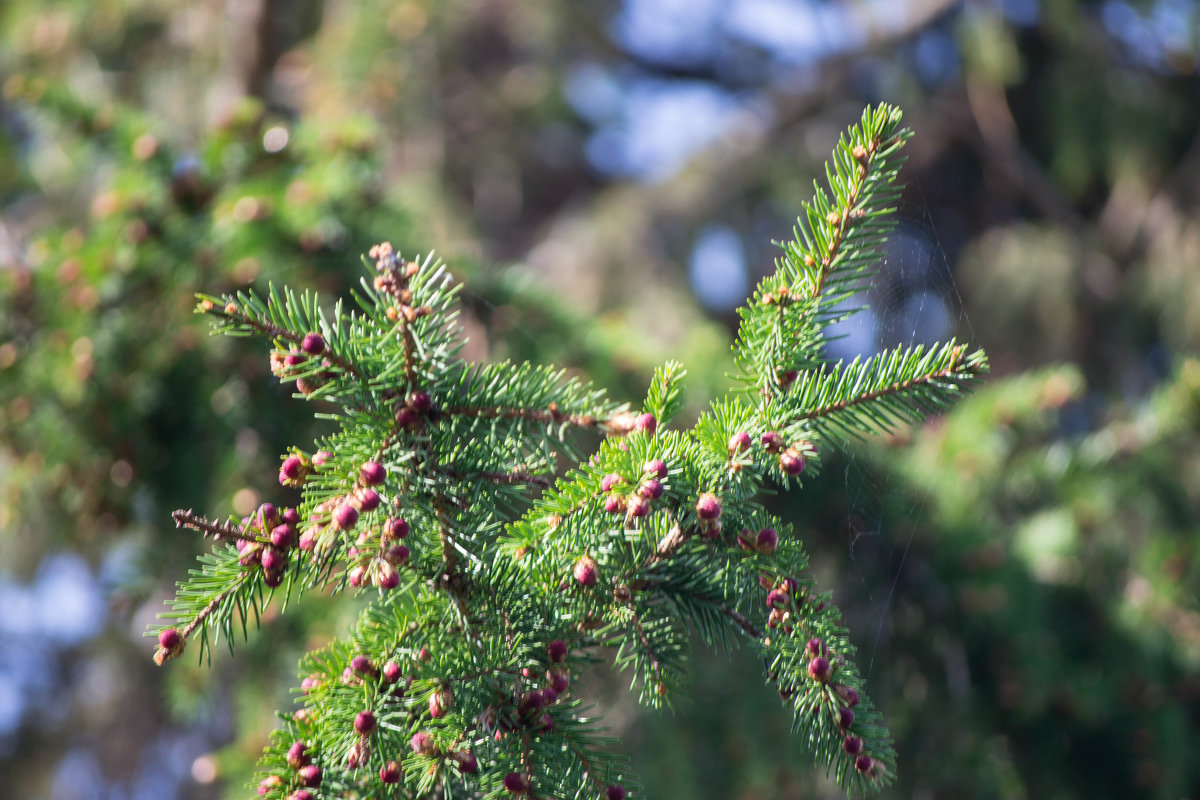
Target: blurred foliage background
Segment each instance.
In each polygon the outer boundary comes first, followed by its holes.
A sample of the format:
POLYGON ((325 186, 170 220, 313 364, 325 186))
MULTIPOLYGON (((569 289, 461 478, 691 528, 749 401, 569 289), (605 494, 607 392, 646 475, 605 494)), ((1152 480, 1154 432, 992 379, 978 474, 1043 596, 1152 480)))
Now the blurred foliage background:
MULTIPOLYGON (((558 361, 635 402, 655 364, 674 356, 688 364, 695 411, 724 388, 735 307, 771 264, 837 135, 870 101, 898 102, 915 130, 899 224, 865 312, 828 344, 838 358, 900 342, 962 336, 988 349, 997 374, 977 396, 921 429, 854 447, 802 495, 778 498, 778 511, 801 523, 818 574, 845 610, 874 697, 894 728, 901 772, 889 798, 1178 798, 1200 794, 1200 552, 1200 314, 1200 5, 1190 0, 608 0, 596 3, 434 0, 8 0, 0 10, 0 765, 6 798, 239 798, 304 648, 340 631, 353 611, 338 603, 308 604, 268 622, 235 657, 156 670, 142 632, 203 544, 171 528, 169 511, 188 506, 218 516, 289 498, 275 481, 279 453, 318 431, 309 409, 271 380, 262 342, 212 338, 191 312, 193 294, 285 282, 339 297, 358 281, 358 255, 385 238, 409 255, 435 248, 465 282, 471 357, 558 361)), ((646 715, 624 697, 622 680, 598 674, 592 688, 655 798, 835 798, 796 740, 755 663, 716 653, 696 663, 694 695, 671 716, 646 715)))

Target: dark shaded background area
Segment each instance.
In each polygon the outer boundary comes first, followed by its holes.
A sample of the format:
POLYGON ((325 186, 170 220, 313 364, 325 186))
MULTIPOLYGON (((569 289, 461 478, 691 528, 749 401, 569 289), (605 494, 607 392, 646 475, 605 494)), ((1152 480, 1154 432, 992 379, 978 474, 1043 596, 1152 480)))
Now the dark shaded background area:
MULTIPOLYGON (((978 396, 922 429, 855 446, 803 494, 777 501, 807 540, 817 574, 846 611, 873 696, 893 727, 902 770, 889 798, 1181 798, 1200 794, 1200 554, 1196 545, 1200 489, 1200 301, 1200 4, 1183 0, 1076 2, 1069 0, 630 0, 615 2, 227 0, 223 2, 6 2, 0 14, 0 796, 41 798, 239 797, 304 648, 342 630, 355 609, 338 603, 306 605, 268 622, 235 657, 156 670, 142 632, 202 545, 170 527, 173 507, 228 515, 284 496, 274 479, 280 451, 317 433, 309 410, 271 380, 262 343, 212 338, 191 314, 192 294, 284 282, 339 297, 358 281, 358 254, 386 238, 407 254, 436 249, 465 281, 471 356, 560 362, 636 401, 654 365, 671 356, 687 363, 695 410, 724 388, 735 308, 772 263, 835 140, 868 102, 898 102, 914 130, 899 225, 865 311, 828 343, 837 357, 957 335, 988 349, 996 376, 978 396)), ((705 655, 696 662, 694 699, 666 717, 647 716, 623 696, 623 680, 598 675, 593 687, 655 798, 802 798, 838 796, 796 741, 758 666, 739 656, 705 655)))

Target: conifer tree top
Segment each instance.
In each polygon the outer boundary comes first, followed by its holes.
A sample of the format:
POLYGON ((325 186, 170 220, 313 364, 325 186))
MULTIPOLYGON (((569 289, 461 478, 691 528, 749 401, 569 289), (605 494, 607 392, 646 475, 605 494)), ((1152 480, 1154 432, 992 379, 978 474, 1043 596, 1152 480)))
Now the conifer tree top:
POLYGON ((301 800, 361 790, 405 797, 449 796, 622 798, 639 785, 575 690, 584 665, 605 658, 632 674, 639 700, 656 708, 681 695, 692 630, 712 646, 747 646, 762 656, 799 738, 843 786, 869 790, 890 782, 897 767, 891 741, 865 690, 841 616, 807 573, 804 549, 788 522, 768 515, 758 498, 768 485, 799 486, 819 470, 823 454, 867 433, 889 430, 946 409, 988 370, 985 355, 953 341, 930 348, 895 348, 848 363, 830 363, 823 355, 823 333, 870 277, 889 228, 907 130, 896 107, 872 107, 841 137, 826 171, 828 190, 817 187, 776 267, 743 308, 735 349, 737 387, 686 430, 671 425, 682 404, 684 368, 672 361, 657 370, 642 406, 634 409, 551 366, 467 363, 455 319, 457 286, 435 259, 405 260, 389 243, 372 247, 356 310, 320 307, 315 296, 272 288, 267 296, 201 297, 199 307, 223 333, 261 335, 272 341, 271 370, 338 425, 337 433, 281 457, 280 482, 298 490, 295 507, 264 506, 245 520, 211 521, 190 511, 175 512, 176 523, 214 537, 218 544, 177 591, 154 658, 160 663, 192 646, 202 654, 222 635, 232 648, 234 628, 257 616, 276 593, 288 597, 317 588, 363 592, 369 599, 353 632, 301 661, 303 702, 272 737, 255 781, 261 795, 301 800))

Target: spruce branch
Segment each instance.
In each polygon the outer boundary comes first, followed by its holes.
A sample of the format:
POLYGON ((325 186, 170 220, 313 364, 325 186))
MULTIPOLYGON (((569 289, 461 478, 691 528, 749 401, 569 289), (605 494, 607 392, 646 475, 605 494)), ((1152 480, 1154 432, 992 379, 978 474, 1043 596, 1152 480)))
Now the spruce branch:
POLYGON ((782 404, 787 420, 836 442, 840 439, 829 434, 860 436, 873 432, 889 432, 899 424, 917 422, 926 416, 944 411, 988 370, 983 351, 966 352, 966 347, 953 341, 927 350, 922 346, 906 349, 885 350, 864 360, 857 358, 848 365, 837 363, 821 374, 803 373, 782 404))
POLYGON ((835 365, 823 358, 824 333, 875 268, 888 230, 907 131, 896 108, 869 108, 841 139, 826 170, 829 190, 817 189, 776 266, 743 309, 734 351, 741 389, 714 402, 688 431, 668 427, 684 403, 682 365, 670 361, 655 371, 640 411, 549 365, 464 363, 457 319, 458 285, 432 256, 406 261, 386 242, 371 249, 356 311, 323 311, 315 296, 271 288, 266 300, 249 293, 199 299, 220 332, 269 338, 273 374, 329 404, 319 415, 338 427, 309 451, 294 449, 281 459, 279 482, 301 493, 294 508, 265 505, 237 526, 177 510, 176 524, 238 545, 219 547, 182 583, 159 639, 158 662, 180 654, 189 637, 227 636, 261 612, 275 588, 366 592, 369 599, 352 634, 302 659, 301 707, 283 721, 259 763, 259 792, 271 799, 376 792, 393 784, 400 796, 623 797, 636 781, 574 689, 587 667, 604 658, 631 674, 641 702, 657 708, 673 699, 686 678, 691 631, 713 647, 748 646, 758 653, 793 718, 794 731, 844 788, 879 789, 895 776, 895 752, 854 662, 854 648, 829 595, 817 592, 797 530, 765 512, 760 497, 771 484, 787 487, 819 472, 823 450, 946 410, 987 372, 986 357, 957 343, 893 350, 835 365), (560 474, 562 458, 577 464, 560 474))

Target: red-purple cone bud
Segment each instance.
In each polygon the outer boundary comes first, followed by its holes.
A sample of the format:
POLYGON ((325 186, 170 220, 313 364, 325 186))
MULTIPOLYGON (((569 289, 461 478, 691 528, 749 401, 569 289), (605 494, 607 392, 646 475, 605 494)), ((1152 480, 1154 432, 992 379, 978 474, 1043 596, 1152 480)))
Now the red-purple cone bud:
POLYGON ((779 467, 786 475, 795 476, 803 472, 805 465, 805 460, 803 455, 799 449, 795 448, 790 448, 779 455, 779 467))
POLYGON ((416 413, 421 414, 427 413, 432 407, 432 398, 427 392, 421 391, 413 393, 408 400, 408 404, 416 413))
POLYGON ((360 654, 355 656, 351 659, 350 666, 355 672, 366 675, 373 675, 377 674, 373 663, 369 657, 365 655, 360 654))
POLYGON ((558 663, 562 663, 565 659, 568 652, 568 647, 565 641, 557 639, 550 642, 547 649, 547 654, 551 662, 558 663))
POLYGON ((388 761, 380 770, 380 779, 383 784, 394 784, 399 782, 401 777, 401 768, 398 762, 394 761, 388 761))
POLYGON ((855 761, 855 768, 861 773, 867 773, 873 768, 873 761, 869 755, 863 753, 858 756, 855 761))
POLYGON ((781 589, 773 589, 767 594, 766 604, 768 608, 773 609, 785 605, 787 602, 787 596, 781 589))
POLYGON ((384 678, 390 683, 394 683, 400 678, 401 670, 398 664, 392 660, 385 663, 382 672, 384 678))
POLYGON ((263 531, 269 531, 279 523, 278 509, 271 503, 265 503, 260 506, 258 518, 260 522, 260 526, 263 531))
POLYGON ((410 532, 410 527, 407 521, 402 518, 390 518, 384 523, 383 532, 387 538, 398 539, 406 538, 410 532))
POLYGON ((860 702, 859 693, 854 689, 844 685, 838 685, 834 687, 835 692, 847 706, 853 708, 860 702))
POLYGON ((279 473, 279 480, 282 485, 292 485, 299 482, 304 477, 304 465, 302 459, 295 455, 290 455, 282 462, 279 473))
POLYGON ((768 431, 761 436, 761 443, 769 452, 774 453, 779 452, 783 447, 783 438, 778 432, 772 431, 768 431))
POLYGON ((634 426, 635 430, 643 431, 649 436, 653 436, 657 427, 657 419, 652 413, 643 413, 637 417, 634 426))
POLYGON ((619 474, 613 473, 609 473, 602 478, 601 483, 601 492, 608 492, 616 485, 623 482, 623 478, 619 474))
POLYGON ((352 586, 358 588, 364 585, 366 577, 366 569, 361 565, 356 565, 347 572, 347 581, 352 586))
POLYGON ((388 548, 384 553, 384 559, 390 564, 394 566, 399 566, 407 563, 410 557, 410 551, 408 547, 404 545, 395 545, 388 548))
POLYGON ((183 640, 179 631, 174 628, 168 628, 161 631, 158 636, 159 645, 168 650, 176 648, 183 640))
POLYGON ((380 505, 381 501, 380 495, 373 489, 368 488, 360 492, 358 496, 358 503, 362 511, 372 511, 380 505))
POLYGON ((304 741, 297 740, 290 746, 286 756, 287 762, 292 768, 297 770, 311 763, 311 759, 307 754, 307 747, 304 741))
POLYGON ((551 685, 540 690, 541 694, 541 701, 543 706, 551 705, 558 701, 558 693, 551 685))
POLYGON ((612 784, 606 787, 606 794, 607 800, 625 800, 626 795, 626 791, 622 785, 618 784, 612 784))
POLYGON ((363 485, 370 486, 377 486, 383 484, 386 478, 386 470, 380 463, 373 461, 368 461, 363 463, 360 469, 360 480, 363 485))
POLYGON ((346 530, 353 528, 358 521, 359 513, 357 509, 349 503, 341 503, 333 513, 333 520, 336 526, 341 529, 346 530))
POLYGON ((722 507, 718 498, 712 493, 705 492, 700 495, 695 507, 699 518, 706 521, 712 521, 718 519, 722 512, 722 507))
POLYGON ((818 637, 812 637, 806 644, 806 651, 810 657, 821 656, 824 652, 824 642, 818 637))
POLYGON ((828 660, 822 657, 815 657, 809 662, 808 671, 810 678, 820 683, 827 683, 832 676, 832 668, 828 660))
POLYGON ((626 498, 620 495, 610 495, 605 498, 604 505, 604 510, 608 513, 614 514, 624 512, 626 505, 626 498))
POLYGON ((857 755, 862 752, 863 745, 863 741, 860 737, 854 736, 846 736, 843 742, 842 748, 849 755, 857 755))
POLYGON ((333 456, 332 452, 325 450, 321 450, 314 455, 312 459, 313 465, 318 468, 323 467, 333 456))
POLYGON ((523 794, 527 792, 528 788, 528 782, 524 775, 516 772, 510 772, 503 778, 503 784, 508 791, 514 794, 523 794))
POLYGON ((629 497, 626 506, 626 511, 629 517, 636 518, 644 517, 650 513, 650 502, 642 496, 634 495, 629 497))
POLYGON ((262 780, 259 785, 258 790, 259 795, 266 795, 274 789, 283 785, 282 779, 277 775, 271 775, 262 780))
POLYGON ((449 688, 442 688, 434 693, 430 698, 428 707, 430 714, 433 718, 440 718, 445 716, 450 708, 453 704, 453 694, 449 688))
POLYGON ((425 732, 417 732, 410 738, 410 746, 414 753, 425 755, 432 755, 436 750, 436 746, 431 735, 425 732))
POLYGON ((518 704, 518 711, 521 716, 527 718, 531 718, 535 713, 539 711, 542 704, 543 696, 540 690, 533 690, 522 696, 518 704))
POLYGON ((314 797, 312 793, 305 789, 301 789, 293 792, 288 796, 288 800, 314 800, 314 797))
POLYGON ((467 774, 472 774, 478 772, 478 764, 477 759, 473 752, 467 750, 463 750, 452 753, 452 758, 458 763, 460 772, 467 774))
POLYGON ((314 788, 320 785, 322 780, 322 771, 317 765, 311 764, 301 767, 298 771, 298 777, 302 785, 307 787, 314 788))
POLYGON ((655 500, 661 497, 664 492, 664 486, 659 480, 652 478, 644 480, 638 490, 638 494, 642 497, 648 500, 655 500))
POLYGON ((281 550, 273 546, 263 548, 260 559, 264 571, 269 572, 280 572, 286 567, 287 563, 286 557, 281 550))
POLYGON ((377 722, 374 714, 369 710, 365 710, 357 713, 354 723, 355 730, 360 734, 367 735, 374 732, 377 727, 377 722))
POLYGON ((645 462, 643 466, 643 475, 650 478, 661 479, 666 477, 668 472, 667 465, 660 459, 652 459, 645 462))
POLYGON ((565 671, 558 670, 549 672, 548 678, 550 686, 560 695, 566 693, 569 687, 570 678, 565 671))
POLYGON ((283 549, 289 548, 296 540, 296 530, 293 524, 284 522, 286 523, 277 526, 271 530, 270 538, 273 545, 278 548, 283 549))
POLYGON ((316 539, 316 531, 309 529, 302 533, 298 541, 298 545, 299 549, 306 552, 310 552, 315 549, 316 539))
POLYGON ((854 712, 849 708, 843 707, 838 710, 838 719, 840 727, 844 730, 848 730, 853 724, 855 717, 854 712))
POLYGON ((573 568, 573 576, 576 581, 583 586, 590 587, 596 585, 598 578, 598 567, 596 561, 588 555, 584 555, 578 559, 573 568))
POLYGON ((291 507, 293 508, 285 508, 281 513, 281 519, 283 523, 295 526, 299 524, 301 518, 297 508, 291 507))
POLYGON ((758 532, 755 542, 755 548, 759 553, 769 555, 777 551, 778 543, 778 536, 776 531, 771 528, 763 528, 758 532))
POLYGON ((390 590, 394 589, 399 585, 400 577, 396 569, 386 560, 380 559, 376 563, 375 585, 379 588, 385 590, 390 590))
POLYGON ((751 447, 752 439, 748 432, 740 431, 731 436, 728 441, 728 449, 731 455, 741 453, 746 451, 751 447))
POLYGON ((322 336, 316 333, 307 333, 302 341, 301 348, 307 354, 313 356, 319 356, 324 352, 326 344, 322 336))
POLYGON ((400 407, 395 413, 395 421, 397 426, 402 429, 406 429, 411 427, 417 422, 417 415, 414 411, 407 407, 400 407))

